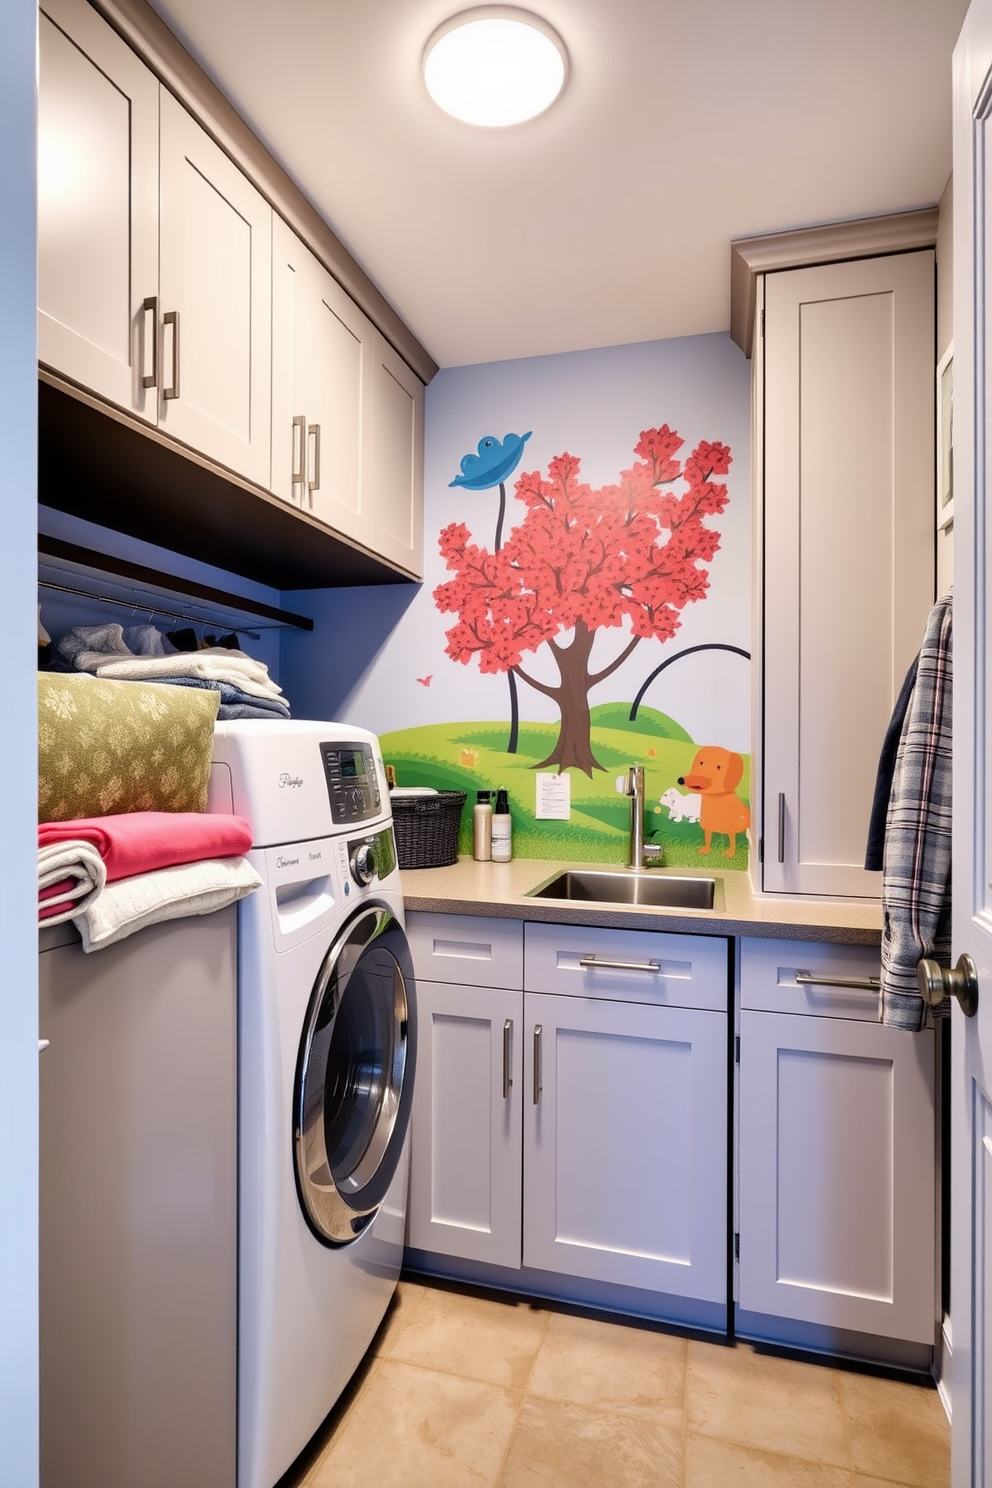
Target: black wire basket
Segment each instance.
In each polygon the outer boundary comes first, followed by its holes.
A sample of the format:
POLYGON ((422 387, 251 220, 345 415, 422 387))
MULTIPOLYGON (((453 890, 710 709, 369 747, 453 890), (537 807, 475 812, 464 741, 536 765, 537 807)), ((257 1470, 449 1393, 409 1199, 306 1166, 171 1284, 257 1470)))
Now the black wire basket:
POLYGON ((457 861, 460 823, 467 792, 446 790, 433 795, 417 796, 393 796, 390 801, 392 812, 398 864, 401 869, 449 866, 457 861))

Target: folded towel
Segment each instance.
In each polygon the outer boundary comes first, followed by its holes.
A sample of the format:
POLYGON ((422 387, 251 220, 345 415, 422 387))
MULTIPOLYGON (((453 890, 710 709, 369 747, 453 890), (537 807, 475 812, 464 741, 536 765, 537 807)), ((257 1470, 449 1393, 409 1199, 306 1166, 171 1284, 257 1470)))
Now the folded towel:
POLYGON ((227 814, 141 811, 40 824, 38 828, 39 848, 62 842, 86 842, 99 854, 106 868, 106 881, 111 882, 171 866, 203 860, 241 856, 250 848, 252 840, 251 828, 243 818, 227 814))
POLYGON ((290 708, 284 697, 261 697, 249 694, 233 683, 199 677, 184 676, 163 679, 161 684, 217 692, 221 695, 221 708, 217 717, 238 716, 223 713, 223 709, 228 706, 249 706, 258 711, 251 716, 290 717, 290 708))
POLYGON ((281 696, 281 688, 271 680, 266 667, 241 652, 216 648, 188 654, 180 653, 166 657, 132 657, 128 659, 92 658, 86 653, 80 653, 76 660, 76 666, 84 670, 94 670, 99 678, 122 680, 165 680, 184 677, 200 677, 232 683, 253 696, 276 697, 281 696), (80 667, 80 662, 92 660, 94 664, 80 667))
POLYGON ((47 924, 56 924, 73 917, 91 906, 103 891, 106 883, 106 867, 100 854, 90 842, 79 838, 71 838, 38 847, 39 920, 47 924))
MULTIPOLYGON (((55 647, 58 658, 74 670, 117 680, 168 679, 172 677, 195 676, 230 682, 254 696, 278 697, 282 691, 270 678, 267 667, 242 651, 221 646, 188 654, 173 650, 166 654, 136 654, 127 646, 121 624, 112 623, 99 626, 77 626, 60 637, 55 647)), ((145 634, 150 627, 135 627, 141 646, 153 644, 145 634)))
POLYGON ((83 950, 89 952, 113 944, 148 926, 168 920, 211 913, 243 897, 261 885, 261 879, 244 857, 209 860, 165 868, 119 881, 108 886, 84 911, 74 916, 74 922, 81 935, 83 950))

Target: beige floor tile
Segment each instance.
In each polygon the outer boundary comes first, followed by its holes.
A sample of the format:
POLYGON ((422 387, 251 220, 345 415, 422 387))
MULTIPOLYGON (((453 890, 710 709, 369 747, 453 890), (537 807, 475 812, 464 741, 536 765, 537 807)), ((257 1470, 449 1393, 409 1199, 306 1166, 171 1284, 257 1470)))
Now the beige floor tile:
POLYGON ((856 1476, 847 1469, 798 1459, 704 1437, 690 1435, 686 1439, 684 1488, 853 1488, 856 1476))
POLYGON ((563 1403, 529 1397, 523 1405, 499 1482, 499 1488, 681 1488, 681 1433, 646 1419, 605 1413, 563 1403))
POLYGON ((364 1488, 371 1482, 382 1488, 492 1488, 497 1479, 518 1414, 522 1397, 498 1387, 430 1371, 387 1358, 349 1411, 308 1483, 309 1488, 364 1488))
POLYGON ((420 1284, 401 1279, 398 1284, 387 1312, 371 1346, 372 1352, 378 1355, 388 1355, 398 1335, 403 1331, 418 1309, 422 1298, 429 1289, 420 1284))
POLYGON ((950 1428, 935 1389, 846 1372, 841 1377, 841 1397, 846 1415, 854 1466, 863 1474, 914 1488, 945 1488, 950 1482, 950 1428))
POLYGON ((561 1314, 552 1314, 530 1378, 529 1395, 611 1412, 648 1417, 657 1424, 682 1429, 684 1411, 686 1339, 653 1331, 561 1314))
POLYGON ((744 1344, 731 1348, 689 1341, 686 1424, 689 1432, 753 1448, 842 1468, 851 1468, 837 1373, 829 1368, 761 1354, 744 1344))
POLYGON ((547 1327, 548 1313, 524 1301, 481 1298, 467 1294, 430 1288, 419 1299, 416 1310, 389 1346, 390 1358, 524 1392, 547 1327))

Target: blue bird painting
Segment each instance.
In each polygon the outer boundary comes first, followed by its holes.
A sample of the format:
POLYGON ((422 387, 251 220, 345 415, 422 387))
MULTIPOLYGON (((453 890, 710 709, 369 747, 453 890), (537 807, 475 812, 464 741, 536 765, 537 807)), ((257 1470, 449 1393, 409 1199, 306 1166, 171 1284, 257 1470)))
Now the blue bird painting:
POLYGON ((501 442, 493 436, 486 436, 478 441, 477 454, 466 454, 460 461, 461 472, 449 483, 449 487, 460 487, 475 491, 491 489, 502 483, 513 471, 521 459, 524 444, 531 436, 532 430, 522 435, 508 433, 501 442))

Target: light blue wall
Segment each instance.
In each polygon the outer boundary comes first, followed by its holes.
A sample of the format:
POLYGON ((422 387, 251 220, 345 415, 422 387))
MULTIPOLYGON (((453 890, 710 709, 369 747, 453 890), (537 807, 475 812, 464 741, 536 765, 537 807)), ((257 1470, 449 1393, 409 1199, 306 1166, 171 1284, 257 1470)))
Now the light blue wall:
MULTIPOLYGON (((438 553, 437 534, 450 521, 465 521, 478 542, 492 547, 499 491, 467 492, 448 485, 482 436, 533 431, 520 466, 507 483, 508 508, 503 537, 514 522, 513 482, 522 470, 545 470, 550 459, 566 450, 582 460, 582 478, 597 486, 614 481, 634 460, 632 449, 642 430, 667 423, 684 437, 683 458, 699 440, 721 441, 732 446, 728 507, 712 524, 721 532, 721 548, 710 566, 710 592, 704 602, 684 609, 682 627, 670 642, 643 641, 627 664, 590 696, 593 703, 632 697, 653 667, 680 648, 712 641, 750 648, 750 380, 748 363, 726 334, 719 334, 443 370, 427 389, 425 481, 425 584, 294 594, 292 604, 318 619, 315 636, 283 635, 281 679, 297 716, 340 718, 383 733, 446 720, 507 718, 507 678, 481 675, 475 663, 465 667, 445 657, 445 633, 456 617, 438 614, 431 591, 448 576, 438 553)), ((673 716, 698 740, 710 739, 747 753, 750 733, 748 668, 738 657, 712 651, 670 668, 645 701, 673 716)), ((556 718, 555 704, 521 683, 521 716, 536 721, 556 718)), ((594 658, 610 659, 620 650, 618 631, 600 633, 594 658)), ((552 676, 539 653, 527 658, 528 670, 552 676)))
POLYGON ((8 724, 3 748, 2 801, 4 828, 3 883, 0 895, 0 941, 3 947, 3 974, 0 978, 0 1488, 35 1488, 38 1482, 38 1126, 36 834, 35 526, 37 381, 35 247, 36 0, 3 0, 0 10, 0 184, 3 218, 0 228, 0 436, 3 477, 3 542, 0 546, 0 603, 4 640, 4 709, 8 724))

